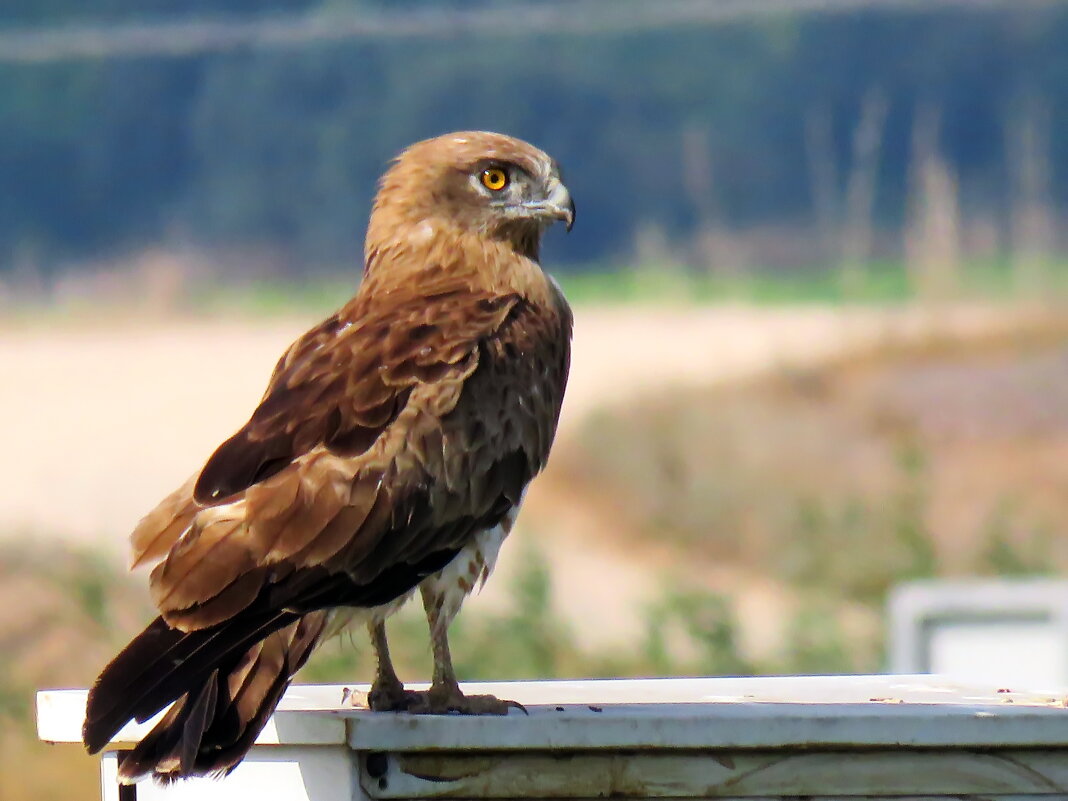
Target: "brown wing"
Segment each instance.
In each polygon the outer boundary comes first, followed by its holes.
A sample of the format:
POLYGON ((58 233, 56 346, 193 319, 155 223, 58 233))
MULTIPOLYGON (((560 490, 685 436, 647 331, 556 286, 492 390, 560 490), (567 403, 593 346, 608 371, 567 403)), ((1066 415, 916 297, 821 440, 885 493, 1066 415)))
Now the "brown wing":
MULTIPOLYGON (((498 296, 454 287, 425 296, 398 297, 382 312, 354 305, 301 340, 280 363, 266 395, 248 424, 215 452, 197 481, 195 497, 208 505, 195 511, 191 526, 152 574, 152 596, 169 624, 187 631, 216 625, 250 606, 269 588, 292 609, 391 600, 421 580, 423 567, 464 546, 473 532, 496 523, 520 497, 523 487, 544 463, 554 430, 566 373, 568 323, 554 310, 540 309, 514 295, 498 296), (348 576, 329 597, 305 598, 301 570, 320 567, 348 576), (403 580, 392 579, 385 595, 372 588, 381 574, 397 575, 412 567, 403 580)), ((161 530, 175 531, 184 515, 160 514, 161 530)))
POLYGON ((167 554, 204 506, 216 505, 280 472, 296 459, 321 445, 338 455, 359 456, 393 422, 415 385, 467 372, 477 341, 497 329, 516 301, 514 295, 495 296, 442 285, 426 297, 410 292, 384 308, 370 308, 360 297, 295 341, 278 361, 260 405, 246 425, 216 450, 203 469, 142 519, 131 535, 132 567, 152 564, 167 554))
POLYGON ((443 290, 428 298, 413 296, 380 308, 367 309, 357 301, 298 340, 280 360, 263 400, 247 424, 216 450, 201 472, 194 489, 194 499, 203 504, 214 504, 270 477, 319 444, 346 457, 363 453, 396 418, 415 385, 433 383, 458 372, 467 374, 477 341, 497 330, 516 301, 515 295, 497 296, 457 288, 443 290))

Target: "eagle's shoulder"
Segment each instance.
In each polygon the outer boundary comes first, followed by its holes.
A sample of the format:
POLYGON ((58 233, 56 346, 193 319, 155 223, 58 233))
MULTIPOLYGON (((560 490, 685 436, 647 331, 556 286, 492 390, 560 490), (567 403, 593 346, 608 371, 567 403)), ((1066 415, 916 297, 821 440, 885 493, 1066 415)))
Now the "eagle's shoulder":
POLYGON ((494 293, 459 284, 442 284, 429 294, 404 287, 370 302, 361 292, 347 306, 298 339, 279 360, 263 398, 247 423, 217 449, 201 471, 193 492, 198 503, 211 504, 228 499, 276 473, 319 445, 350 458, 366 451, 400 414, 414 388, 433 385, 470 374, 477 359, 478 343, 498 330, 520 298, 515 295, 494 293))

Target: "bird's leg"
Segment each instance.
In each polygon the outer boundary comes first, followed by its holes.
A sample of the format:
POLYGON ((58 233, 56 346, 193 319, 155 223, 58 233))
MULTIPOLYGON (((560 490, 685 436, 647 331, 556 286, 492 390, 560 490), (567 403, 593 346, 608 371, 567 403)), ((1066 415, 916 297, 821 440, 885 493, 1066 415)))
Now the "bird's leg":
POLYGON ((406 711, 417 694, 406 690, 396 673, 392 663, 387 640, 384 621, 370 623, 368 627, 377 662, 375 678, 367 697, 368 708, 378 711, 406 711))
POLYGON ((408 710, 414 713, 429 714, 445 714, 451 712, 466 714, 485 714, 506 715, 511 707, 526 711, 521 705, 514 701, 500 699, 490 695, 463 695, 455 675, 448 639, 448 625, 451 621, 444 616, 441 598, 424 585, 421 591, 429 625, 434 663, 432 686, 424 693, 420 693, 408 710))

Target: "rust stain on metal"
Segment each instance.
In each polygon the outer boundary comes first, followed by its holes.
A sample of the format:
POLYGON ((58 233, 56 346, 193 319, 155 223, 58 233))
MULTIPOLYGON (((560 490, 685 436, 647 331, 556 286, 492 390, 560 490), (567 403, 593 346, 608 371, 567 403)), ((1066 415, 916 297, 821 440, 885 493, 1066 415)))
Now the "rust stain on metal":
POLYGON ((711 755, 712 759, 724 767, 729 770, 735 770, 736 764, 735 760, 728 755, 720 755, 713 753, 711 755))
POLYGON ((398 754, 397 759, 398 767, 403 772, 413 777, 436 783, 459 781, 477 776, 492 767, 497 760, 493 758, 482 758, 467 756, 458 760, 455 755, 445 754, 398 754))

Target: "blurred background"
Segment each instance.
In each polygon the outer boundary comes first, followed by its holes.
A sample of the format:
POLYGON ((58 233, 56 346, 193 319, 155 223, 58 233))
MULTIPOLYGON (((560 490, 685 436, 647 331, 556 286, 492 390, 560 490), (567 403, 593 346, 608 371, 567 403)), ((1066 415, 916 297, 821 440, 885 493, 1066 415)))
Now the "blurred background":
MULTIPOLYGON (((477 0, 185 0, 9 0, 0 11, 0 429, 5 449, 0 500, 0 799, 92 797, 97 763, 76 749, 34 742, 31 692, 41 686, 85 686, 117 648, 152 616, 142 577, 125 574, 125 538, 139 517, 194 470, 251 413, 278 353, 296 336, 349 297, 359 280, 363 229, 378 174, 411 141, 456 129, 495 129, 531 140, 559 159, 579 209, 574 233, 552 232, 544 261, 577 307, 572 378, 553 461, 533 489, 495 577, 455 625, 454 650, 463 677, 496 678, 879 671, 887 665, 886 594, 896 583, 914 578, 1057 575, 1068 561, 1068 264, 1062 226, 1068 201, 1068 7, 1058 2, 857 0, 477 0)), ((306 681, 369 681, 368 650, 359 636, 325 647, 301 677, 306 681)), ((403 679, 427 678, 431 654, 417 609, 391 627, 403 679)))

